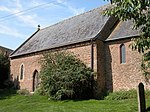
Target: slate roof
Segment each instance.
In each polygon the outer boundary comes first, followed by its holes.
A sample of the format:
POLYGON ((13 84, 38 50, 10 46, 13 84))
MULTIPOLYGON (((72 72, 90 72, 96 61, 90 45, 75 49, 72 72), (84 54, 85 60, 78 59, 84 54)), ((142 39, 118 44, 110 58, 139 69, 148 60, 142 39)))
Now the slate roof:
POLYGON ((129 38, 139 36, 139 28, 138 30, 134 30, 133 27, 133 23, 130 19, 130 21, 123 21, 125 22, 121 21, 119 22, 117 26, 116 26, 114 30, 105 41, 115 40, 120 39, 129 38))
POLYGON ((0 46, 0 54, 2 52, 6 52, 7 50, 8 55, 14 51, 10 49, 2 46, 0 46))
POLYGON ((132 30, 132 26, 133 26, 132 22, 128 21, 129 22, 121 22, 116 26, 118 27, 115 26, 116 22, 118 19, 111 17, 107 17, 102 15, 102 11, 109 7, 111 5, 104 5, 104 6, 97 8, 82 14, 68 19, 53 25, 40 30, 35 32, 32 36, 27 39, 21 46, 12 53, 10 57, 14 57, 23 55, 37 52, 47 50, 54 48, 61 47, 67 45, 75 44, 76 43, 88 41, 92 39, 99 39, 104 40, 106 39, 106 41, 124 38, 136 35, 137 33, 136 31, 132 30), (110 34, 114 27, 116 27, 112 33, 113 34, 110 34), (107 40, 106 38, 107 36, 108 38, 107 40))
POLYGON ((102 15, 101 12, 109 6, 107 5, 100 7, 82 14, 71 18, 58 23, 40 30, 33 35, 17 49, 12 53, 11 57, 18 56, 31 53, 40 51, 53 48, 59 47, 75 43, 82 42, 95 38, 102 29, 103 27, 106 23, 109 18, 102 15))

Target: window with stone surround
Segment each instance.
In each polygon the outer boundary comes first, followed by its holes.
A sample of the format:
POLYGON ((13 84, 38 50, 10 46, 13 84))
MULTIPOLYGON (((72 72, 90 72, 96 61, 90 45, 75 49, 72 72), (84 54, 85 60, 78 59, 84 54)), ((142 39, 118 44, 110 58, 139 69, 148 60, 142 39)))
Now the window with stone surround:
POLYGON ((126 49, 124 44, 121 44, 120 47, 120 63, 126 63, 126 49))
POLYGON ((24 76, 24 65, 22 64, 20 68, 20 80, 23 80, 24 76))

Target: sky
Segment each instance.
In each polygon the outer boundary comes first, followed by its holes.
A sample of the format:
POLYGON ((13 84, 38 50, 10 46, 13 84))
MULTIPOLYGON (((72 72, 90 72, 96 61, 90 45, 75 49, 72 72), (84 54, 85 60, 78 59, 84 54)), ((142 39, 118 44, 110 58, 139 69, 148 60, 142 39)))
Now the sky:
POLYGON ((80 14, 90 10, 101 6, 105 4, 109 4, 107 0, 0 0, 0 46, 1 46, 14 50, 17 48, 28 38, 37 30, 39 24, 42 28, 47 27, 54 24, 69 18, 80 14))

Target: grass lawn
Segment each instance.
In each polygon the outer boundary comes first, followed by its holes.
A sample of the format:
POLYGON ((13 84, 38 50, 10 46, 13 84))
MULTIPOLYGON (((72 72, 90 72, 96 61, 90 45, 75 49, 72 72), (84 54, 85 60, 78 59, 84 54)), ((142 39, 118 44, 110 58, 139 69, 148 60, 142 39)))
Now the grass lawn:
MULTIPOLYGON (((2 95, 0 93, 0 112, 137 112, 138 110, 137 104, 137 100, 136 99, 124 100, 117 100, 119 101, 111 100, 92 100, 74 101, 48 101, 46 97, 42 96, 34 96, 36 95, 28 96, 24 96, 15 94, 7 95, 8 94, 2 95)), ((150 99, 148 100, 147 101, 147 105, 150 106, 150 99)))

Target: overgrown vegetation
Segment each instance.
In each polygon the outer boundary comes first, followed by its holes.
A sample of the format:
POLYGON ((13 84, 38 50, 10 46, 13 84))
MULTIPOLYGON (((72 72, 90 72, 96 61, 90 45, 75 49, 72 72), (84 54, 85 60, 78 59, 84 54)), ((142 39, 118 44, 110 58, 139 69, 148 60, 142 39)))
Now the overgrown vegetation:
POLYGON ((3 83, 7 80, 8 80, 10 71, 10 63, 8 57, 1 53, 0 54, 0 88, 4 88, 7 86, 3 83))
POLYGON ((67 52, 54 52, 56 53, 52 53, 44 54, 42 60, 41 59, 42 69, 40 74, 41 82, 42 80, 40 87, 37 91, 37 93, 38 93, 49 96, 51 100, 52 99, 56 100, 75 99, 88 99, 92 97, 92 91, 93 93, 92 86, 92 80, 93 71, 89 68, 82 62, 78 59, 71 53, 67 52))

